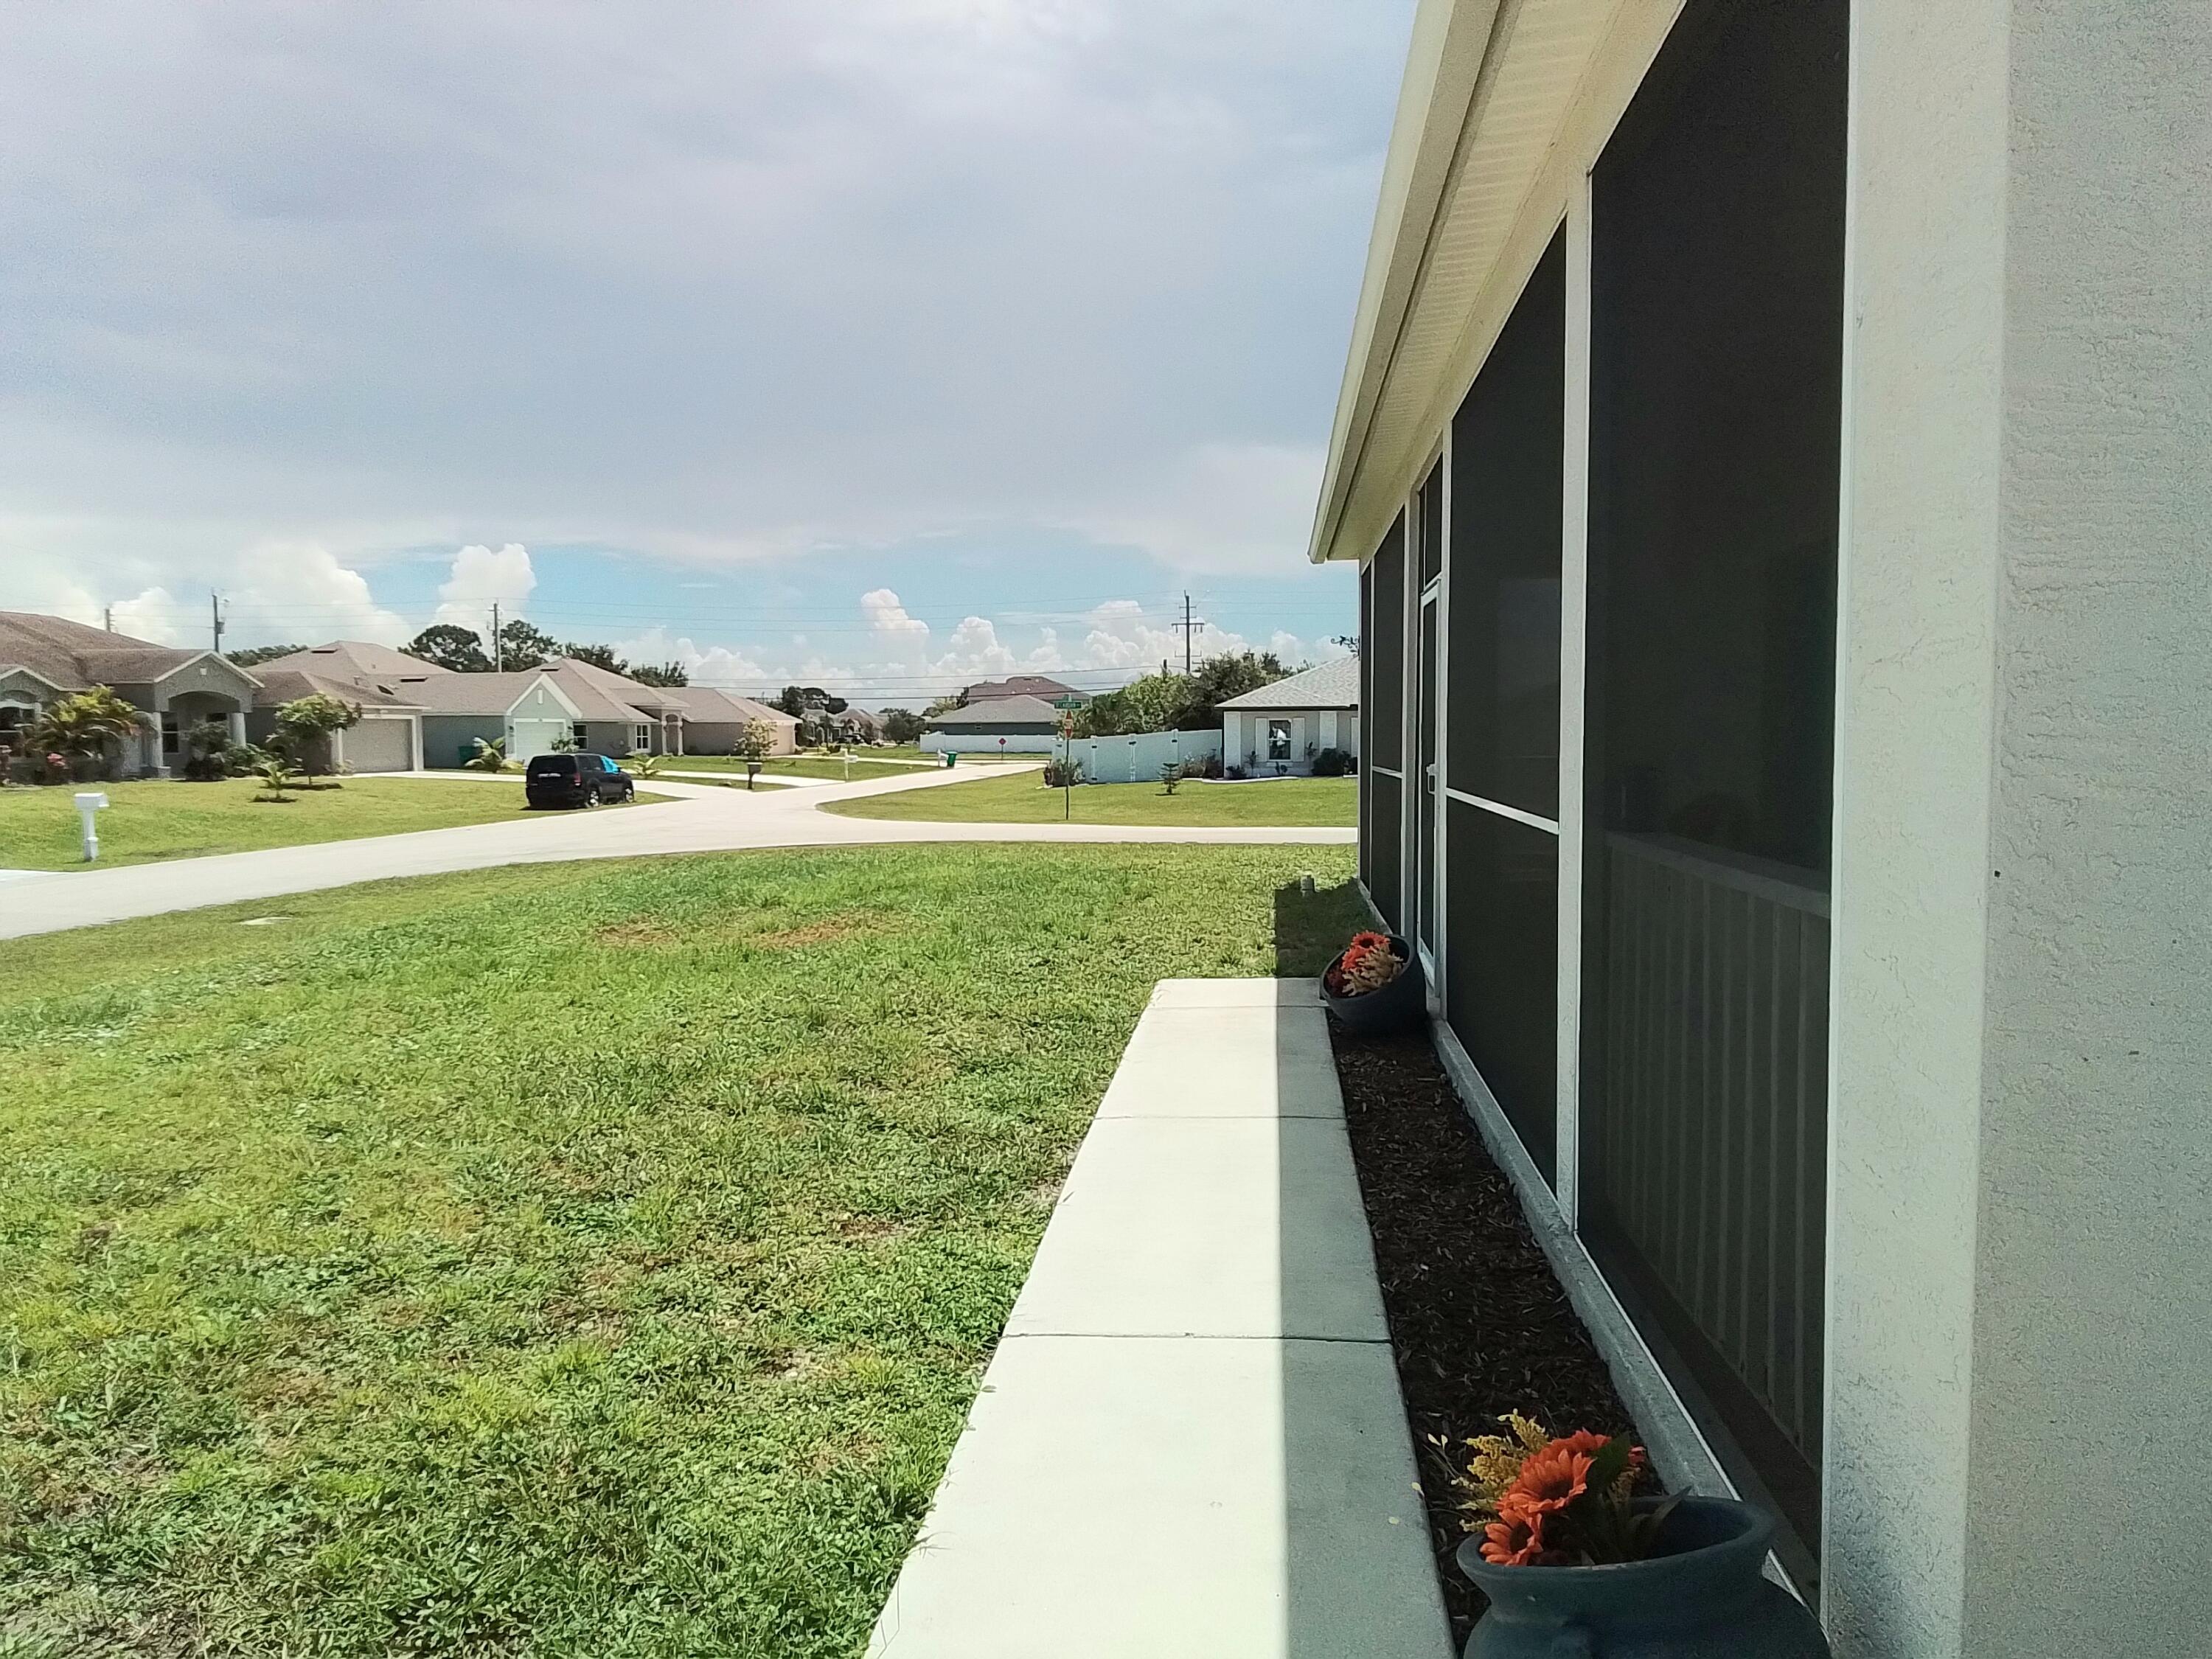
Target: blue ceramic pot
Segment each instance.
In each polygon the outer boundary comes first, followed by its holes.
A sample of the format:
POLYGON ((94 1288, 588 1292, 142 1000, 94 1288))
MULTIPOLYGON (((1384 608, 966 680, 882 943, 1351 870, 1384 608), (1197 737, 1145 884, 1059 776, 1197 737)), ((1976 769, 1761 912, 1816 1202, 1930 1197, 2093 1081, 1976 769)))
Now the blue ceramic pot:
POLYGON ((1322 979, 1322 994, 1325 1004, 1349 1031, 1364 1036, 1382 1036, 1410 1028, 1422 1021, 1427 1012, 1425 981, 1419 960, 1407 940, 1395 934, 1389 936, 1392 951, 1405 964, 1397 977, 1377 990, 1352 996, 1335 996, 1328 989, 1328 976, 1341 961, 1343 953, 1332 961, 1322 979))
POLYGON ((1632 1563, 1588 1567, 1497 1566, 1480 1559, 1478 1538, 1469 1538, 1458 1553, 1459 1565, 1491 1600, 1465 1648, 1466 1659, 1827 1659, 1831 1650, 1812 1613, 1761 1573, 1773 1526, 1764 1512, 1733 1501, 1690 1497, 1675 1507, 1661 1534, 1665 1553, 1632 1563))

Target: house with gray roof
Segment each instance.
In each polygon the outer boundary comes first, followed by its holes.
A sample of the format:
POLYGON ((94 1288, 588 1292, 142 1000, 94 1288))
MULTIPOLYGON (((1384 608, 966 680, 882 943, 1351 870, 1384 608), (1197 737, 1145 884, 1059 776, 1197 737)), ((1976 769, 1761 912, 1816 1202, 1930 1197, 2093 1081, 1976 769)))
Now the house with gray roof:
POLYGON ((263 684, 259 678, 212 652, 161 646, 70 620, 31 613, 0 612, 0 746, 16 749, 23 732, 48 705, 64 696, 106 685, 145 715, 143 731, 128 752, 113 757, 119 771, 150 776, 162 775, 182 761, 185 732, 204 721, 220 721, 234 740, 244 740, 246 717, 263 684))
POLYGON ((921 748, 934 752, 1048 754, 1056 750, 1063 717, 1061 711, 1033 695, 992 698, 950 710, 929 719, 921 739, 921 748))
POLYGON ((1332 748, 1357 758, 1360 752, 1358 659, 1347 656, 1320 664, 1217 705, 1223 721, 1224 763, 1255 773, 1310 774, 1316 757, 1332 748))
POLYGON ((692 686, 666 689, 665 695, 680 703, 684 714, 678 755, 733 755, 749 725, 756 721, 765 723, 773 733, 769 752, 774 756, 795 752, 798 720, 781 710, 720 688, 692 686))

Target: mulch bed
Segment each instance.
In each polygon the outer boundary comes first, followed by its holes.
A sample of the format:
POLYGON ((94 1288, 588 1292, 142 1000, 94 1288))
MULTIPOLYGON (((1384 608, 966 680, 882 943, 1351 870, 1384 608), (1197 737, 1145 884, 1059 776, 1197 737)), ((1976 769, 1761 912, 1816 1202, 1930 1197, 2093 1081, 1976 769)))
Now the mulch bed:
POLYGON ((1560 1435, 1578 1428, 1633 1435, 1633 1425, 1605 1368, 1524 1219, 1509 1180, 1489 1157, 1425 1034, 1364 1039, 1330 1022, 1352 1149, 1373 1237, 1382 1297, 1417 1455, 1437 1568, 1456 1643, 1462 1642, 1487 1602, 1451 1559, 1466 1534, 1451 1476, 1469 1437, 1500 1431, 1497 1419, 1516 1409, 1560 1435))

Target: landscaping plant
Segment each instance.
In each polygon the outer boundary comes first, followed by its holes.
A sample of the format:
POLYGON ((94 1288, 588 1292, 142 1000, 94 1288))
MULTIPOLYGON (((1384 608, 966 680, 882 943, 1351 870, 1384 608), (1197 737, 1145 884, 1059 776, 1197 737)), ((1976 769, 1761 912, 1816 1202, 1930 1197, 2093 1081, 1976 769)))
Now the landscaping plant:
POLYGON ((466 769, 491 773, 500 773, 507 769, 508 764, 505 753, 505 739, 473 738, 477 753, 464 763, 466 769))
POLYGON ((1326 973, 1327 988, 1331 994, 1343 998, 1376 992, 1396 979, 1404 969, 1405 961, 1395 953, 1387 935, 1373 931, 1364 931, 1355 934, 1340 957, 1326 973))
POLYGON ((255 770, 255 775, 261 781, 262 790, 253 797, 254 800, 277 804, 291 802, 295 798, 286 792, 300 784, 299 777, 286 760, 272 756, 262 763, 255 770))
POLYGON ((1581 1431, 1556 1439, 1538 1423, 1515 1412, 1501 1419, 1510 1433, 1475 1437, 1467 1443, 1474 1455, 1457 1480, 1466 1496, 1467 1530, 1483 1534, 1482 1559, 1498 1565, 1590 1566, 1640 1560, 1652 1553, 1662 1526, 1677 1499, 1638 1505, 1632 1494, 1646 1455, 1625 1438, 1581 1431))
POLYGON ((57 773, 64 781, 76 774, 79 763, 94 769, 103 768, 111 750, 137 737, 145 717, 106 685, 98 685, 58 699, 46 708, 33 729, 33 739, 49 752, 46 756, 50 779, 57 773))
POLYGON ((319 692, 281 705, 276 714, 276 725, 292 757, 311 784, 319 762, 327 757, 333 734, 357 725, 362 716, 361 708, 319 692))

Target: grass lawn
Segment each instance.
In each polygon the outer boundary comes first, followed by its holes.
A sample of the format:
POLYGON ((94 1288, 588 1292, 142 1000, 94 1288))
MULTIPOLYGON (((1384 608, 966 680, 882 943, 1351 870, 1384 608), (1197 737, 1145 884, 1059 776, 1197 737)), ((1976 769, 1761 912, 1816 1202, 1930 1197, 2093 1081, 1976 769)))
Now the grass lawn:
POLYGON ((922 790, 828 805, 823 810, 856 817, 949 822, 1060 823, 1071 808, 1073 821, 1085 823, 1255 827, 1352 826, 1357 819, 1357 781, 1353 779, 1293 779, 1238 785, 1182 783, 1171 797, 1156 782, 1080 785, 1066 793, 1043 787, 1041 773, 1033 771, 922 790))
POLYGON ((364 777, 347 778, 341 787, 298 792, 289 804, 255 802, 260 784, 251 779, 206 783, 153 781, 85 785, 107 793, 112 806, 99 815, 100 860, 90 867, 81 861, 80 826, 70 787, 0 790, 0 868, 54 870, 94 868, 485 823, 520 817, 526 810, 520 782, 364 777))
POLYGON ((1315 970, 1355 921, 1351 848, 962 847, 722 855, 506 869, 360 887, 0 943, 0 1652, 720 1656, 848 1659, 858 1651, 933 1490, 1091 1110, 1156 977, 1315 970))

